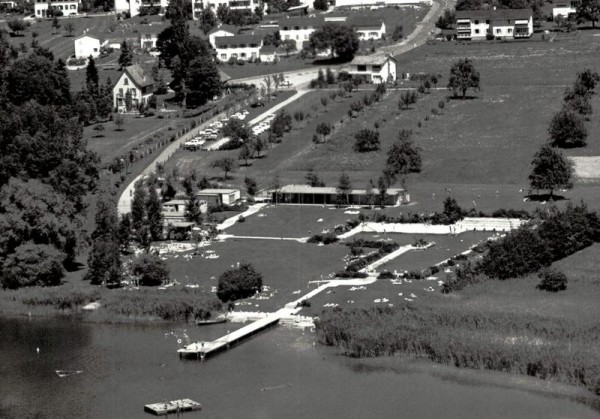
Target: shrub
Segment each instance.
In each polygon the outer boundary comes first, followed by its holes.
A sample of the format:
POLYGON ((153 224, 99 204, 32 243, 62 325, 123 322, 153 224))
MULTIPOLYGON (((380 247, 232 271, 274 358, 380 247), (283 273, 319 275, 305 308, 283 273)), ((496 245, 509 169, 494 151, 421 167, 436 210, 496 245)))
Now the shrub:
POLYGON ((152 254, 143 255, 133 263, 132 273, 138 277, 139 286, 157 286, 168 280, 169 276, 169 272, 166 263, 156 255, 152 254))
POLYGON ((351 271, 340 271, 335 274, 336 277, 343 278, 367 278, 368 276, 367 274, 363 272, 351 271))
POLYGON ((307 242, 310 243, 315 244, 322 243, 326 245, 334 243, 338 241, 339 240, 335 234, 331 233, 327 233, 325 234, 316 234, 309 238, 307 242))
POLYGON ((551 292, 555 292, 562 291, 566 289, 566 285, 568 281, 565 274, 555 269, 549 268, 543 268, 538 274, 539 278, 541 279, 540 283, 536 287, 537 289, 546 291, 551 292))
POLYGON ((224 302, 236 300, 249 297, 260 291, 262 287, 262 275, 256 271, 250 263, 242 263, 240 267, 230 269, 221 274, 218 280, 217 297, 224 302))
POLYGON ((311 307, 311 304, 309 300, 308 299, 304 299, 297 303, 296 308, 306 308, 311 307))
POLYGON ((384 270, 379 274, 378 279, 396 279, 396 275, 393 273, 389 271, 384 270))
POLYGON ((62 263, 65 255, 53 246, 38 244, 27 243, 17 247, 14 252, 7 257, 4 263, 3 269, 0 270, 0 278, 3 288, 8 288, 15 289, 24 286, 50 286, 59 285, 64 274, 62 263))
POLYGON ((242 215, 240 215, 237 220, 238 223, 242 223, 245 222, 245 217, 242 215))

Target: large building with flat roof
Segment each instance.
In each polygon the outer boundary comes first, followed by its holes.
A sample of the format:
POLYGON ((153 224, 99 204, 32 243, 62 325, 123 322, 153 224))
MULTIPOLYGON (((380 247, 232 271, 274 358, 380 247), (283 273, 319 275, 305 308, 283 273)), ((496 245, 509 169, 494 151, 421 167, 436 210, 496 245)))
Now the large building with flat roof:
MULTIPOLYGON (((334 187, 313 187, 306 185, 286 185, 277 190, 272 190, 272 202, 284 204, 303 204, 334 205, 338 204, 338 190, 334 187)), ((381 201, 379 190, 375 188, 371 191, 364 189, 354 189, 350 191, 347 197, 347 205, 359 206, 380 205, 381 201)), ((391 188, 386 191, 384 205, 389 206, 397 206, 403 203, 408 202, 410 198, 404 189, 395 188, 391 188)))

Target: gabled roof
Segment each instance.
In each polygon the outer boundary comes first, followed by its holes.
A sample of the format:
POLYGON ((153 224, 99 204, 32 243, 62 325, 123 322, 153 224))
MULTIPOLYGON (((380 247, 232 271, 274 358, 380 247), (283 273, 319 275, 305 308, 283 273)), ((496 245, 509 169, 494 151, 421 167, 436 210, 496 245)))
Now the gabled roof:
POLYGON ((249 35, 238 35, 223 37, 215 37, 215 46, 219 47, 231 45, 237 45, 244 44, 248 45, 251 44, 255 44, 260 45, 262 41, 263 37, 258 35, 247 34, 249 35))
POLYGON ((220 81, 223 83, 227 82, 227 81, 231 80, 231 76, 230 76, 223 71, 219 69, 218 72, 219 70, 220 81))
POLYGON ((126 73, 130 76, 135 85, 139 87, 145 87, 153 85, 152 80, 146 74, 139 64, 135 64, 125 68, 124 71, 126 73))
POLYGON ((266 45, 268 46, 264 46, 259 50, 259 54, 264 55, 270 54, 274 54, 277 49, 275 46, 271 45, 266 45))
POLYGON ((144 34, 155 34, 157 35, 167 28, 169 26, 159 23, 153 23, 155 24, 142 25, 138 26, 138 33, 143 35, 144 34))
POLYGON ((388 59, 397 62, 397 61, 394 57, 390 55, 380 54, 372 54, 374 55, 357 56, 351 61, 350 65, 383 65, 388 59))
POLYGON ((297 26, 302 27, 306 26, 311 27, 319 27, 323 25, 324 21, 323 17, 309 17, 303 16, 305 17, 292 17, 285 19, 279 19, 279 28, 288 27, 293 27, 297 26))
POLYGON ((219 31, 224 31, 236 34, 238 33, 238 29, 236 26, 225 24, 223 24, 217 27, 216 27, 209 31, 207 35, 210 35, 219 31))
POLYGON ((87 37, 95 39, 102 43, 104 39, 101 35, 87 32, 89 33, 85 33, 75 38, 74 41, 76 41, 85 37, 87 37))
POLYGON ((482 19, 509 19, 513 20, 520 19, 529 19, 533 14, 531 9, 499 9, 495 10, 474 10, 456 11, 456 19, 473 19, 477 18, 482 19))
POLYGON ((347 25, 359 28, 366 27, 374 27, 379 28, 382 26, 383 20, 379 18, 371 16, 354 15, 347 19, 347 25))

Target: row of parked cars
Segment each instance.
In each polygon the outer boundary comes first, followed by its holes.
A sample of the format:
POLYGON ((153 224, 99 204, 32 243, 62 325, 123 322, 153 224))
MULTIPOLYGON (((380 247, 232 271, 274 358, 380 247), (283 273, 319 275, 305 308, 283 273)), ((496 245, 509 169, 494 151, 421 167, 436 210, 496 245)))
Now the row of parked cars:
POLYGON ((266 131, 270 130, 271 127, 271 123, 275 116, 274 114, 270 114, 263 120, 258 124, 251 128, 254 134, 255 135, 259 135, 266 131))
POLYGON ((219 121, 215 121, 210 124, 209 127, 199 132, 197 136, 190 140, 184 143, 184 149, 192 151, 196 151, 202 149, 204 144, 208 141, 218 140, 220 132, 226 123, 232 118, 243 120, 246 118, 249 113, 247 110, 244 110, 232 115, 224 118, 219 121))

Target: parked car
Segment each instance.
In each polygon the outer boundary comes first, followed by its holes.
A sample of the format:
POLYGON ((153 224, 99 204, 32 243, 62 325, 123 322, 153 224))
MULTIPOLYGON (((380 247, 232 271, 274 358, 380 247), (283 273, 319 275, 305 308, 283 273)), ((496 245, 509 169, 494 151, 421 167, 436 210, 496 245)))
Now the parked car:
POLYGON ((256 101, 250 105, 252 108, 263 107, 265 106, 265 104, 262 100, 258 100, 256 101))
POLYGON ((200 140, 196 138, 191 140, 184 143, 184 149, 192 151, 196 151, 200 149, 205 142, 204 140, 200 140))

